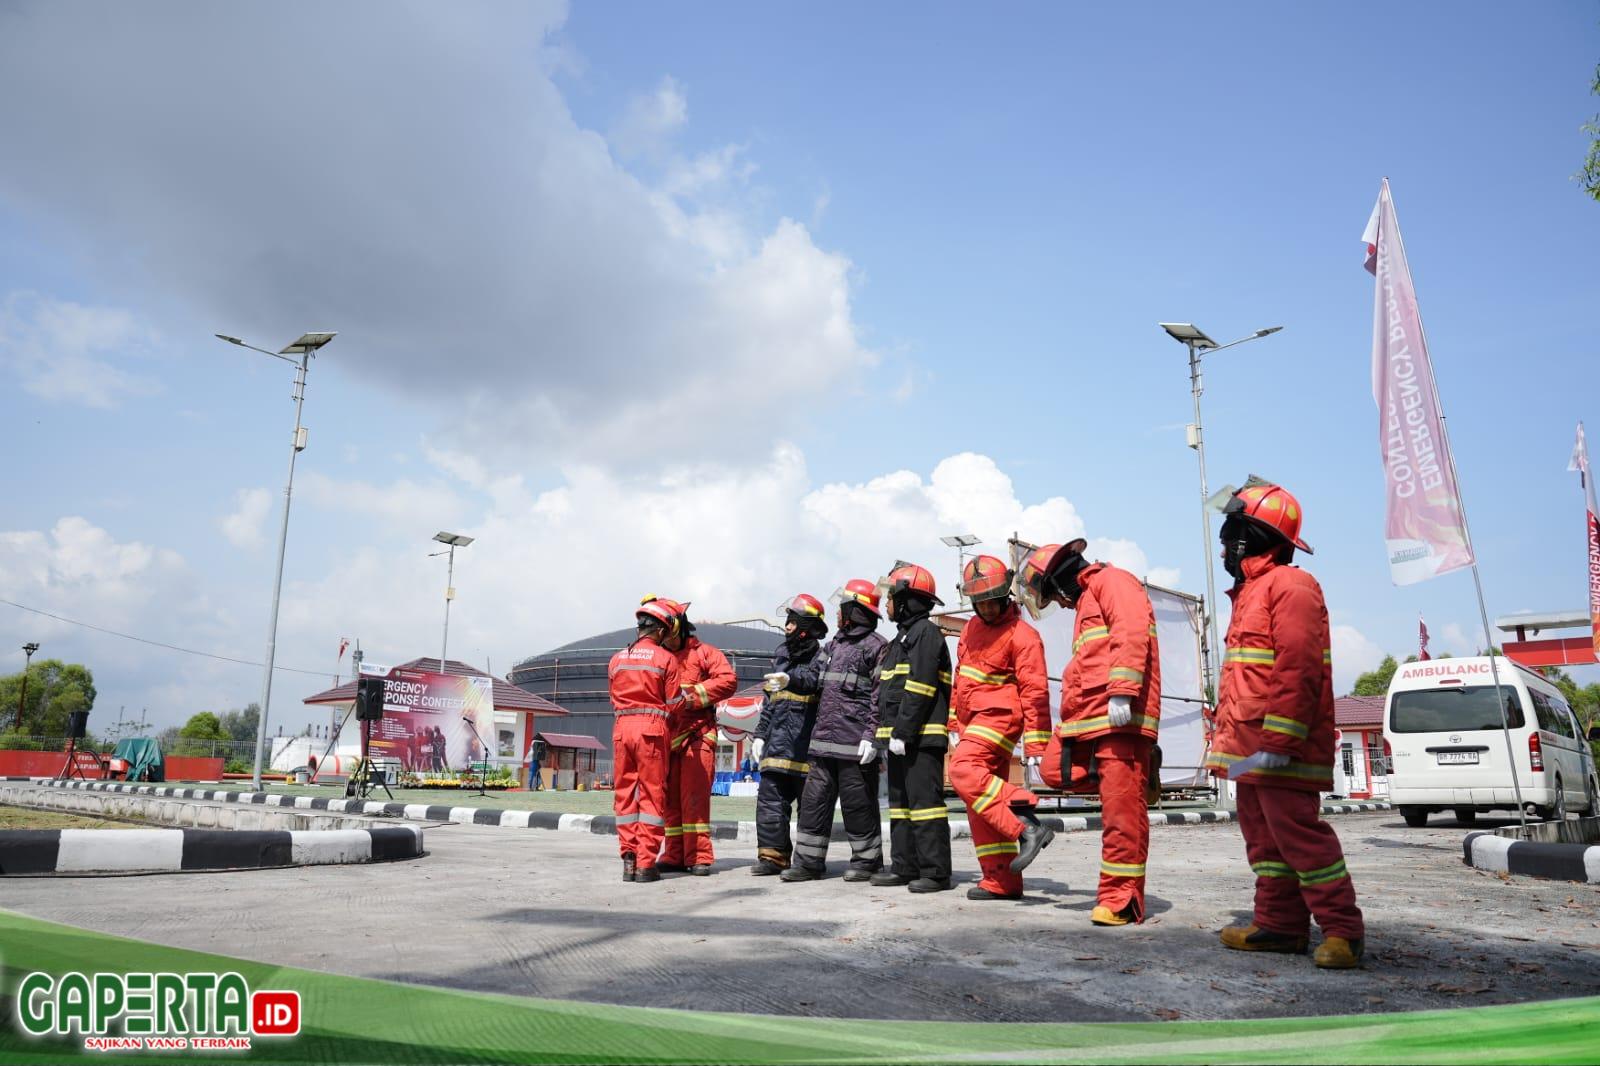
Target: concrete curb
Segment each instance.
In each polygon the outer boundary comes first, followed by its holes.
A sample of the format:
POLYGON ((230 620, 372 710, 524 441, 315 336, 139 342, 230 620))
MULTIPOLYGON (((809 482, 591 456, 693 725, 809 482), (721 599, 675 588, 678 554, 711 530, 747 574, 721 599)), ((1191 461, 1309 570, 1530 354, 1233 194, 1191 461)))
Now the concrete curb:
POLYGON ((1600 846, 1574 843, 1556 843, 1516 840, 1488 831, 1468 833, 1463 842, 1463 863, 1478 869, 1548 879, 1600 884, 1600 846))
POLYGON ((422 827, 406 825, 366 829, 265 831, 190 829, 117 829, 13 830, 0 832, 0 875, 36 874, 167 873, 185 871, 240 869, 375 862, 414 858, 424 853, 422 827))
MULTIPOLYGON (((616 835, 614 816, 395 803, 261 793, 121 784, 116 782, 31 779, 38 783, 64 788, 130 792, 184 798, 403 818, 409 820, 587 832, 600 835, 616 835)), ((1229 810, 1175 811, 1151 811, 1148 818, 1151 827, 1226 823, 1236 821, 1236 812, 1229 810)), ((1059 832, 1097 831, 1103 826, 1099 815, 1071 816, 1040 815, 1039 822, 1059 832)), ((756 830, 754 821, 720 821, 711 823, 711 838, 755 842, 756 830)), ((1391 809, 1387 801, 1326 804, 1320 810, 1326 815, 1391 809)), ((952 839, 969 839, 970 830, 966 819, 952 819, 950 825, 952 839)), ((842 825, 834 825, 833 840, 848 840, 842 825)), ((882 822, 882 832, 888 836, 889 822, 882 822)))

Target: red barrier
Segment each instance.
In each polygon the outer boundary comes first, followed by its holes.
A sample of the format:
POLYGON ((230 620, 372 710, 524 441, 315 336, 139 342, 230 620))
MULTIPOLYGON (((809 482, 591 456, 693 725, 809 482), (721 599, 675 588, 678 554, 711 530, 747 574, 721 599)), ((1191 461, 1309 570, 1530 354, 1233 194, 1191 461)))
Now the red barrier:
MULTIPOLYGON (((56 777, 61 773, 66 761, 65 752, 18 751, 20 750, 0 750, 0 777, 56 777)), ((170 781, 221 781, 224 762, 222 758, 164 756, 164 777, 170 781)), ((99 766, 91 762, 88 752, 80 752, 80 765, 84 778, 95 779, 103 776, 99 766)))

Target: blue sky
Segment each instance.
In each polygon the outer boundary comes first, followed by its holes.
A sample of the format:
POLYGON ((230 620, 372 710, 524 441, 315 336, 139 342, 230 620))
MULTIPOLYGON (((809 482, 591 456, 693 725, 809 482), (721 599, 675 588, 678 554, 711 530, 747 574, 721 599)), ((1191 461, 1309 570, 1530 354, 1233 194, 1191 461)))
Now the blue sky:
MULTIPOLYGON (((427 537, 448 527, 481 537, 459 556, 450 652, 503 672, 517 658, 619 624, 641 592, 680 595, 719 619, 761 613, 797 587, 819 594, 906 555, 954 580, 942 533, 1090 535, 1105 555, 1194 592, 1203 590, 1184 352, 1155 323, 1193 320, 1221 341, 1273 324, 1285 330, 1209 361, 1204 405, 1212 486, 1258 471, 1298 493, 1333 617, 1341 680, 1384 651, 1412 651, 1420 611, 1439 650, 1468 651, 1481 640, 1469 575, 1393 588, 1382 548, 1382 485, 1368 372, 1372 287, 1358 239, 1384 175, 1392 180, 1493 615, 1583 606, 1582 496, 1565 466, 1578 418, 1595 428, 1594 257, 1600 210, 1576 185, 1600 44, 1600 9, 1591 3, 1423 5, 1015 5, 997 17, 963 6, 526 5, 140 7, 11 4, 0 10, 0 90, 38 103, 0 117, 11 154, 0 178, 0 409, 18 436, 0 566, 4 598, 148 638, 254 660, 262 649, 291 409, 287 367, 212 339, 220 331, 276 348, 307 328, 341 331, 311 374, 286 573, 280 663, 331 673, 339 636, 358 637, 380 662, 437 653, 443 573, 427 537)), ((146 706, 161 723, 255 699, 260 672, 130 645, 4 607, 0 638, 94 665, 105 708, 146 706)), ((326 678, 284 674, 273 702, 285 722, 326 678)))

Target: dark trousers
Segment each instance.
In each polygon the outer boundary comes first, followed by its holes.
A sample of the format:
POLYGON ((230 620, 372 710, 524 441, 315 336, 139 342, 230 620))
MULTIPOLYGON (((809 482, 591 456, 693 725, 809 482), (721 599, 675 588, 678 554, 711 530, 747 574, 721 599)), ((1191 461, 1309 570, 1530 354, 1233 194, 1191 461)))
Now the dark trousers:
POLYGON ((904 756, 889 755, 888 760, 888 794, 890 812, 892 870, 903 877, 943 881, 951 878, 951 854, 948 812, 943 793, 944 746, 919 745, 908 749, 904 756))
POLYGON ((767 860, 780 867, 788 867, 792 853, 790 825, 793 809, 800 800, 806 780, 806 776, 769 769, 761 774, 756 803, 756 829, 759 859, 767 860))
POLYGON ((794 848, 794 863, 817 873, 823 872, 833 825, 833 814, 836 800, 841 811, 851 850, 851 865, 875 871, 882 866, 882 841, 878 802, 878 762, 863 766, 856 760, 812 756, 800 799, 794 848))

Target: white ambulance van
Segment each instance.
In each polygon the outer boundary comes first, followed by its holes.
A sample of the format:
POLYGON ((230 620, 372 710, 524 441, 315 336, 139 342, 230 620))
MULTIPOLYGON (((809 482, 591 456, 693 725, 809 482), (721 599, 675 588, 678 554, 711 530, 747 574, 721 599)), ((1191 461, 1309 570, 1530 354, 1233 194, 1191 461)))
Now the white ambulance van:
MULTIPOLYGON (((1390 800, 1410 827, 1423 826, 1431 813, 1449 809, 1462 824, 1470 824, 1481 810, 1516 811, 1516 800, 1489 657, 1440 659, 1402 664, 1395 673, 1388 692, 1384 720, 1385 745, 1391 755, 1390 800)), ((1522 801, 1533 816, 1563 820, 1571 810, 1600 815, 1600 784, 1588 740, 1558 689, 1539 675, 1504 658, 1496 659, 1522 801)))

